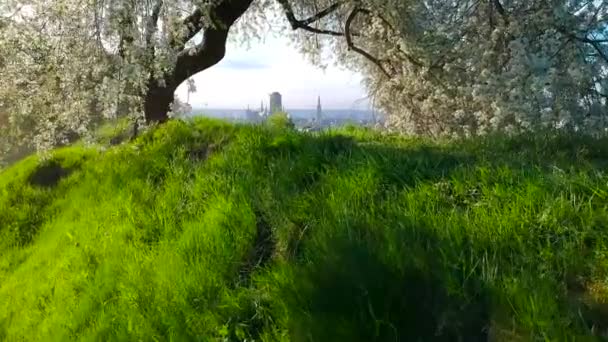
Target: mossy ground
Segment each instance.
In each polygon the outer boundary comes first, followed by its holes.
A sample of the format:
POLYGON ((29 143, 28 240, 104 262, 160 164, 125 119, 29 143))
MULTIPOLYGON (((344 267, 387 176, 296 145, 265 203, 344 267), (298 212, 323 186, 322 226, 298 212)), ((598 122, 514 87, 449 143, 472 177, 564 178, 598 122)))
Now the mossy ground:
POLYGON ((208 119, 191 123, 171 122, 131 142, 103 150, 78 146, 59 149, 44 161, 33 155, 0 173, 0 340, 49 341, 97 340, 102 341, 429 341, 595 340, 605 338, 608 328, 608 139, 546 135, 484 138, 449 143, 392 136, 354 129, 312 135, 265 127, 235 126, 208 119))

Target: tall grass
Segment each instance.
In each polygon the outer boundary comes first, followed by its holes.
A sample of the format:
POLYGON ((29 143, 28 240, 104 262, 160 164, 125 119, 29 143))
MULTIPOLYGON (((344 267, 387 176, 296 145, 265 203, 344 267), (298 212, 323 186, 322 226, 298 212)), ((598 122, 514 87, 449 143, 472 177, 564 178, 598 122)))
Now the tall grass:
POLYGON ((215 121, 201 120, 191 123, 171 122, 131 142, 102 151, 77 147, 61 149, 45 162, 33 156, 0 173, 0 339, 36 341, 64 340, 183 341, 447 341, 582 340, 604 339, 608 332, 608 175, 608 141, 581 137, 542 135, 510 138, 498 137, 452 142, 432 142, 353 129, 313 135, 261 127, 234 126, 215 121))

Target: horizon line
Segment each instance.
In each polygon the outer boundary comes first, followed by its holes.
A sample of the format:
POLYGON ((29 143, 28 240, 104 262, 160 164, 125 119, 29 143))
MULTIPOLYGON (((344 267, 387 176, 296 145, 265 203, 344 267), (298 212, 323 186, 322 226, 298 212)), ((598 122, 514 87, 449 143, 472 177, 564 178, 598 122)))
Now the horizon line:
MULTIPOLYGON (((219 107, 215 107, 195 106, 191 105, 192 110, 193 109, 216 110, 235 110, 244 111, 248 109, 246 108, 237 108, 219 107)), ((359 108, 335 107, 324 107, 323 110, 367 110, 371 111, 375 109, 372 108, 359 108)), ((286 110, 315 110, 318 108, 314 107, 310 107, 310 108, 305 107, 301 107, 299 108, 283 108, 286 110)), ((260 109, 256 107, 257 108, 248 108, 252 110, 260 109)))

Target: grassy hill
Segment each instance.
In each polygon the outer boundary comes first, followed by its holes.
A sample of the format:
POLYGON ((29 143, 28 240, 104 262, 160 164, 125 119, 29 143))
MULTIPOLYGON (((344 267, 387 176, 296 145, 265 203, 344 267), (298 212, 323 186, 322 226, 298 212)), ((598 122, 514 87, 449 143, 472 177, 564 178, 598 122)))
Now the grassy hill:
POLYGON ((43 160, 33 155, 0 173, 0 341, 417 341, 440 340, 459 341, 600 340, 608 335, 608 140, 564 136, 496 137, 447 143, 391 136, 355 129, 312 135, 261 127, 235 126, 204 119, 193 123, 171 122, 131 142, 107 149, 76 147, 59 149, 43 160))

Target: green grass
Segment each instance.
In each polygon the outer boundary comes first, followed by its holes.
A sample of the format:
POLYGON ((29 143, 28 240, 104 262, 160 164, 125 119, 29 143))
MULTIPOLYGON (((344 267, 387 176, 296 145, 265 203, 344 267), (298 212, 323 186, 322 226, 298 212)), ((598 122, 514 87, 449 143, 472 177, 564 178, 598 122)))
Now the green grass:
POLYGON ((127 117, 124 117, 106 121, 100 124, 95 130, 90 138, 94 142, 105 145, 115 145, 127 141, 131 138, 133 131, 133 122, 127 117))
POLYGON ((407 138, 355 129, 312 135, 264 127, 235 126, 201 119, 193 123, 171 122, 130 142, 108 149, 69 147, 56 151, 46 160, 32 156, 0 173, 0 340, 21 341, 451 341, 602 340, 608 331, 608 139, 544 135, 443 142, 407 138))

